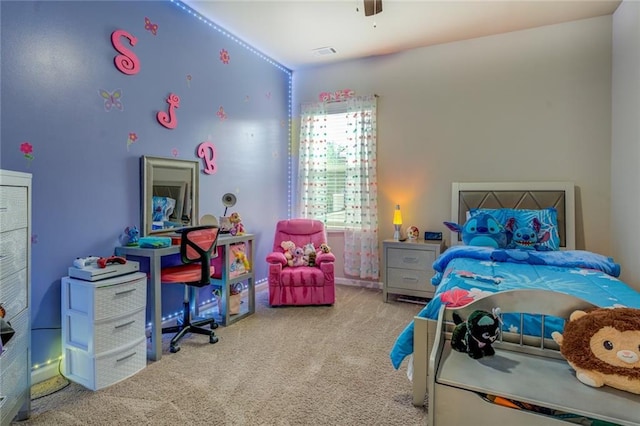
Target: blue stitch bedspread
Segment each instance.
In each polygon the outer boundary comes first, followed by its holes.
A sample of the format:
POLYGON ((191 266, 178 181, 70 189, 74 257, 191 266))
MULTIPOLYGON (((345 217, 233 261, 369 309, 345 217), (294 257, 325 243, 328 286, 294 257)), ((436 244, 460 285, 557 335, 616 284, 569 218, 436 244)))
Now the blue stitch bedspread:
MULTIPOLYGON (((461 245, 449 248, 432 264, 436 273, 432 279, 432 284, 437 287, 434 297, 417 315, 421 317, 436 319, 440 308, 443 304, 452 307, 463 306, 490 293, 516 289, 542 289, 574 295, 601 307, 623 306, 640 308, 640 294, 617 278, 621 267, 610 258, 592 252, 576 250, 570 251, 537 251, 478 247, 461 245)), ((413 353, 413 321, 411 321, 398 337, 390 352, 391 363, 397 370, 405 357, 413 353)), ((540 316, 525 315, 524 333, 535 335, 540 333, 540 316)), ((520 315, 504 315, 504 329, 519 333, 520 315)), ((546 317, 545 322, 545 335, 549 336, 554 330, 562 331, 563 323, 560 319, 546 317)))

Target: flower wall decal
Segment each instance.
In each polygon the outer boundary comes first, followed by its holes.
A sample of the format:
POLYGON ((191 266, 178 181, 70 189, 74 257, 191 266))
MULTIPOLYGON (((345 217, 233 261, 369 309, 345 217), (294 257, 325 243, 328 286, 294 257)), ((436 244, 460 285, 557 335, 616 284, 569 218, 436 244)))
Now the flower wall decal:
POLYGON ((229 52, 225 49, 222 49, 220 52, 220 57, 219 55, 221 62, 223 62, 225 64, 229 64, 230 58, 229 52))

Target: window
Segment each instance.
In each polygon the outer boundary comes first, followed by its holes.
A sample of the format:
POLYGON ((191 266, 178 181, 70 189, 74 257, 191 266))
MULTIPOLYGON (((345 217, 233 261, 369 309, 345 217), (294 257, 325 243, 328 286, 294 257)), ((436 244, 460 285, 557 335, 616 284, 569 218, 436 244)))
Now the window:
POLYGON ((321 220, 329 227, 339 227, 345 229, 345 273, 363 278, 377 278, 379 274, 377 236, 378 229, 377 212, 377 169, 376 148, 377 144, 376 121, 377 102, 375 95, 361 97, 351 97, 339 102, 306 104, 302 106, 298 179, 300 199, 298 210, 300 216, 321 220))
POLYGON ((345 189, 347 165, 346 161, 347 137, 347 131, 346 112, 329 114, 325 116, 326 122, 327 159, 326 170, 326 186, 327 190, 326 205, 326 225, 330 227, 344 227, 345 221, 345 189))

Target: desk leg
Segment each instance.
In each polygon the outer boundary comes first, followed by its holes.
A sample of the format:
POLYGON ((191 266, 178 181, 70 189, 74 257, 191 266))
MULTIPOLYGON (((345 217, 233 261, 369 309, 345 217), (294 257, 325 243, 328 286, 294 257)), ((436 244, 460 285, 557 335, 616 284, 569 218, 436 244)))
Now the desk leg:
POLYGON ((148 358, 155 361, 160 360, 162 356, 162 317, 161 294, 161 263, 160 258, 152 257, 149 258, 150 264, 150 275, 148 288, 152 305, 151 314, 152 318, 151 331, 151 349, 148 354, 148 358))

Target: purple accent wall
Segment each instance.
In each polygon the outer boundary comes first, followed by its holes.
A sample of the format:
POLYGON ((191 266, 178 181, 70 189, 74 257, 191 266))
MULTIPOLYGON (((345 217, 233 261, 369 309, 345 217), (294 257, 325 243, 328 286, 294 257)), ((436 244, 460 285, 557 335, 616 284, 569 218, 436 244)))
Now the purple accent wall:
MULTIPOLYGON (((199 160, 196 149, 201 142, 212 141, 217 153, 216 174, 200 174, 200 214, 222 215, 221 196, 229 191, 239 199, 233 210, 240 212, 247 231, 256 234, 256 280, 266 279, 265 256, 270 249, 276 220, 288 217, 288 158, 291 72, 185 10, 185 5, 168 1, 40 2, 0 2, 1 38, 0 168, 33 173, 32 288, 33 364, 37 364, 60 355, 60 280, 75 257, 90 255, 111 255, 125 226, 140 225, 139 157, 145 155, 199 160), (135 47, 122 40, 140 61, 140 72, 126 76, 113 65, 117 53, 111 42, 111 33, 121 28, 137 38, 135 47), (156 120, 157 111, 167 111, 167 98, 171 92, 180 96, 176 128, 170 131, 156 120), (107 99, 100 94, 101 89, 112 95, 118 88, 122 96, 107 99), (145 27, 145 17, 158 27, 155 35, 145 27), (33 148, 29 154, 20 149, 25 141, 33 148), (222 49, 229 53, 228 64, 220 59, 222 49), (130 144, 130 133, 135 133, 136 140, 130 144)), ((181 289, 164 293, 163 305, 173 313, 181 301, 181 289)))

